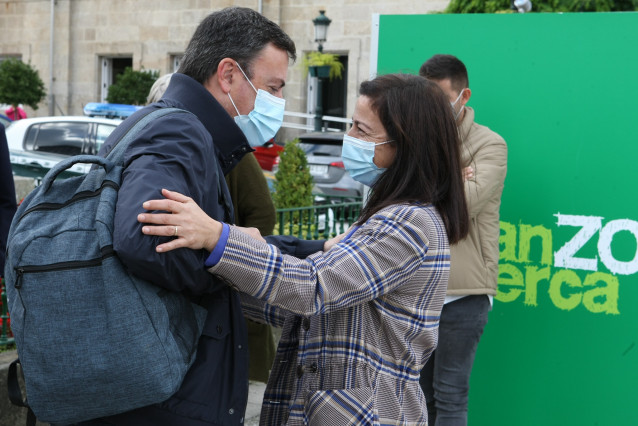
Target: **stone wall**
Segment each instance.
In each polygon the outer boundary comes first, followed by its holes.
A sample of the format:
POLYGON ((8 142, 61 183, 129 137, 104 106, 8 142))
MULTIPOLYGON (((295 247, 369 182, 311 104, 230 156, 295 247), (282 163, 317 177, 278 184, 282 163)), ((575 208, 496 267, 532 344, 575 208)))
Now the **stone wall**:
MULTIPOLYGON (((369 64, 372 14, 421 14, 440 11, 447 6, 448 0, 327 0, 320 3, 310 0, 57 0, 54 7, 53 79, 51 83, 51 49, 50 44, 51 0, 0 0, 0 55, 21 55, 25 62, 30 62, 39 72, 48 92, 51 88, 56 100, 54 115, 68 115, 81 114, 85 103, 99 101, 101 74, 100 56, 125 56, 133 58, 133 69, 156 69, 162 74, 171 72, 171 55, 182 54, 198 23, 211 12, 232 5, 248 7, 258 10, 260 6, 264 15, 280 25, 295 41, 300 59, 305 52, 316 50, 312 20, 323 9, 332 21, 324 47, 324 52, 347 54, 349 58, 347 116, 352 114, 359 84, 370 76, 369 64)), ((306 112, 307 81, 299 62, 291 65, 285 94, 288 111, 306 112)), ((36 112, 27 108, 28 115, 49 115, 52 109, 47 98, 36 112)))

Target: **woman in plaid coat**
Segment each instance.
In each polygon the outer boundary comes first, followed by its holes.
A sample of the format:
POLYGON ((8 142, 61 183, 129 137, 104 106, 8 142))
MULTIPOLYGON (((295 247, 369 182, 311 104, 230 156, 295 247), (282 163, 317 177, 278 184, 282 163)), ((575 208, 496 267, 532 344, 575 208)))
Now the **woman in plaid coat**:
POLYGON ((255 232, 217 222, 205 215, 190 198, 164 189, 165 199, 144 203, 146 210, 164 210, 173 214, 142 214, 139 221, 161 226, 144 226, 144 234, 171 236, 179 229, 178 237, 156 248, 161 252, 184 247, 211 251, 206 267, 242 293, 247 315, 284 328, 264 398, 261 415, 261 425, 427 425, 426 403, 419 385, 419 373, 437 344, 438 323, 446 289, 450 265, 449 245, 466 236, 468 223, 459 157, 457 131, 449 102, 437 85, 417 76, 396 74, 381 76, 362 84, 353 117, 353 126, 344 138, 343 158, 346 169, 356 179, 371 186, 372 192, 357 222, 346 234, 324 243, 323 250, 301 258, 282 253, 275 238, 268 243, 255 232))

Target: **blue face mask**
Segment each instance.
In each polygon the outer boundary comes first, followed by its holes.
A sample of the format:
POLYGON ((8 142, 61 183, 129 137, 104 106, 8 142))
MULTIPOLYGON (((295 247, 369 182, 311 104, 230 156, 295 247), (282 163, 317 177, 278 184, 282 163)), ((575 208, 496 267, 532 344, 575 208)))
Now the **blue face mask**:
POLYGON ((285 106, 285 100, 277 97, 261 89, 257 90, 250 81, 239 64, 237 64, 240 70, 257 95, 255 101, 254 109, 247 115, 241 115, 229 93, 227 94, 237 113, 234 119, 236 123, 246 137, 251 147, 255 147, 260 146, 272 139, 280 128, 283 121, 285 106))
POLYGON ((392 142, 392 140, 378 143, 364 141, 345 134, 343 140, 342 157, 345 168, 353 179, 367 186, 371 186, 376 182, 378 178, 386 169, 377 167, 373 161, 376 146, 392 142))

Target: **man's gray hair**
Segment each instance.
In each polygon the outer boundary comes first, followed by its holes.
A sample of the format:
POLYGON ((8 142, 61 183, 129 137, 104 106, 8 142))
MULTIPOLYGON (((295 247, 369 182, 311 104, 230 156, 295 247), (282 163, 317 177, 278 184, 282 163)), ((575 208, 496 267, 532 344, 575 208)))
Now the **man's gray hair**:
POLYGON ((178 72, 189 76, 202 84, 217 72, 217 68, 222 59, 231 58, 237 61, 247 74, 248 78, 252 77, 251 68, 252 62, 266 45, 271 43, 276 47, 287 52, 293 62, 296 58, 296 47, 291 38, 276 24, 252 9, 237 7, 231 7, 214 12, 206 17, 197 28, 189 43, 181 62, 178 72))

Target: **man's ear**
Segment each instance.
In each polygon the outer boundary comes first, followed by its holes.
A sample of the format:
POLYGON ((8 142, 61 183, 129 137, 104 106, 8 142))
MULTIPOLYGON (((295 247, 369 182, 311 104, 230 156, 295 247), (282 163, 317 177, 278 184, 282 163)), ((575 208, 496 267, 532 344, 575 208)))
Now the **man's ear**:
POLYGON ((461 97, 461 101, 463 105, 467 104, 471 96, 471 90, 470 88, 466 88, 463 92, 462 96, 461 97))
POLYGON ((230 58, 225 58, 220 61, 217 69, 216 78, 219 86, 224 94, 230 93, 233 81, 233 76, 236 65, 234 60, 230 58))

